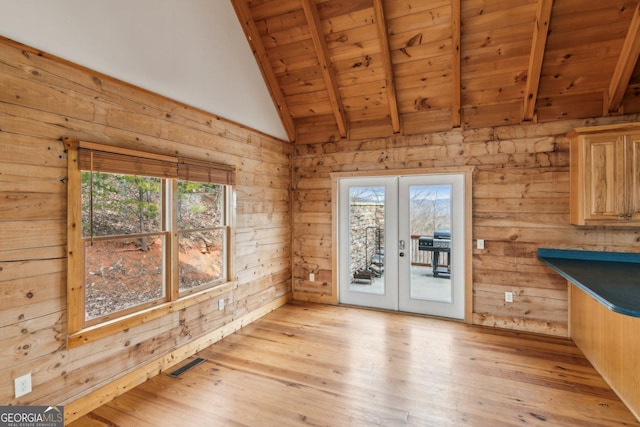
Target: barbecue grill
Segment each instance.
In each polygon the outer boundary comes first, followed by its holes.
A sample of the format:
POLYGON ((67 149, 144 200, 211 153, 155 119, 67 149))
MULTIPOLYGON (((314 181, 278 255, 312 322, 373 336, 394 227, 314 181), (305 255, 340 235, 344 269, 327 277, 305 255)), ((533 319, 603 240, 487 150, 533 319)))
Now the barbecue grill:
POLYGON ((451 238, 451 234, 450 230, 435 230, 433 237, 419 237, 418 242, 418 249, 422 251, 429 251, 433 252, 432 263, 433 276, 437 277, 442 274, 445 275, 450 276, 450 258, 451 238), (441 267, 439 261, 441 252, 446 254, 446 269, 441 267))

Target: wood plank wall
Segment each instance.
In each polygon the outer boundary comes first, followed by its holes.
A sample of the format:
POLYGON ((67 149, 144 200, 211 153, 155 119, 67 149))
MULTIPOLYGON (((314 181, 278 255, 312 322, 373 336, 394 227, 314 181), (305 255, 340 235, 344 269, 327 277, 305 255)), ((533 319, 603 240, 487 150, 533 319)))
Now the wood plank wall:
POLYGON ((51 405, 67 403, 183 346, 234 321, 291 294, 291 145, 77 66, 0 37, 0 340, 0 405, 31 404, 51 405), (216 298, 120 333, 70 350, 66 350, 66 180, 67 158, 60 138, 65 136, 122 147, 144 149, 163 154, 181 155, 231 164, 237 167, 236 251, 234 260, 238 279, 238 287, 223 296, 227 304, 224 311, 218 311, 216 298), (33 392, 19 399, 14 398, 13 379, 28 372, 32 372, 33 392))
POLYGON ((296 299, 315 301, 335 301, 331 256, 331 217, 332 201, 330 172, 365 171, 372 173, 387 169, 422 168, 470 165, 476 167, 473 176, 473 239, 485 239, 485 250, 473 249, 473 322, 482 325, 561 336, 567 336, 567 285, 565 280, 537 261, 537 247, 544 247, 637 252, 640 232, 633 229, 580 228, 569 225, 569 143, 565 135, 571 128, 586 125, 639 121, 638 115, 606 118, 452 131, 447 132, 346 142, 330 142, 296 146, 294 158, 294 295, 296 299), (509 304, 504 302, 504 291, 514 292, 514 302, 509 304), (316 282, 307 281, 310 272, 315 273, 316 282))

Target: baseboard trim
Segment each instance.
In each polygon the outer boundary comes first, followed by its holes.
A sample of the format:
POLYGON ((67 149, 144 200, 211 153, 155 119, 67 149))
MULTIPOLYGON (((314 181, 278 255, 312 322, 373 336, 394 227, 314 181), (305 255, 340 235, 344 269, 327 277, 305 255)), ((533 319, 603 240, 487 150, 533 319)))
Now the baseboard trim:
POLYGON ((68 403, 64 404, 65 414, 65 424, 72 422, 121 395, 151 378, 181 362, 207 347, 287 303, 292 300, 293 296, 291 291, 266 305, 231 322, 175 350, 170 353, 143 366, 104 386, 68 403))

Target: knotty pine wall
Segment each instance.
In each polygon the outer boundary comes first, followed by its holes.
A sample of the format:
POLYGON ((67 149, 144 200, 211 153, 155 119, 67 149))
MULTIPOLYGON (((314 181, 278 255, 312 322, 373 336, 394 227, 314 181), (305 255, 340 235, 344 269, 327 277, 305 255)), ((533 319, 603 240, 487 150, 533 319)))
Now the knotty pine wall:
POLYGON ((573 127, 620 122, 638 121, 638 116, 619 117, 488 128, 346 142, 331 142, 296 146, 294 158, 294 298, 315 301, 329 301, 336 298, 332 295, 331 222, 332 198, 330 172, 367 171, 372 174, 385 169, 423 168, 470 165, 474 166, 472 199, 473 241, 473 323, 482 325, 561 336, 567 336, 567 282, 538 261, 536 251, 540 247, 639 252, 640 233, 633 229, 580 228, 569 225, 569 141, 564 135, 573 127), (504 291, 514 291, 514 303, 504 303, 504 291), (477 238, 485 239, 485 250, 474 249, 477 238), (315 273, 315 282, 307 281, 310 272, 315 273))
POLYGON ((239 321, 264 308, 284 303, 291 294, 291 145, 246 129, 208 114, 0 38, 0 341, 0 405, 31 404, 51 405, 68 403, 152 361, 167 355, 222 327, 239 321), (216 298, 101 340, 72 349, 66 349, 66 190, 67 158, 60 138, 66 137, 129 148, 139 148, 162 154, 182 155, 235 165, 237 169, 237 191, 235 264, 238 279, 237 288, 224 295, 227 304, 224 311, 218 311, 216 298), (13 379, 28 372, 32 372, 33 392, 19 399, 14 398, 13 379))

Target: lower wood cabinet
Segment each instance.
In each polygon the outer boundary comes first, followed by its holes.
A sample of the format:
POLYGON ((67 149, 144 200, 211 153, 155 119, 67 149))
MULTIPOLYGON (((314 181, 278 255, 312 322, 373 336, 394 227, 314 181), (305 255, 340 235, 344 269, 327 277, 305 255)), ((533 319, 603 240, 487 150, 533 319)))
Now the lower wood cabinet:
POLYGON ((591 363, 639 420, 640 418, 640 318, 620 314, 609 310, 575 285, 569 282, 570 302, 570 314, 569 325, 571 338, 591 363))

